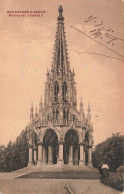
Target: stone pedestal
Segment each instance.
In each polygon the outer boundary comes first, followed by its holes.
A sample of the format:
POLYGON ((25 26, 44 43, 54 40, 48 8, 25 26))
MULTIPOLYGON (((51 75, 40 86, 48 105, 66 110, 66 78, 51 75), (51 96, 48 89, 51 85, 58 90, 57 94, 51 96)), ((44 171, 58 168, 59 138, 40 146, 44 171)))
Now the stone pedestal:
POLYGON ((92 167, 92 148, 89 148, 88 153, 88 166, 91 167, 92 167))
POLYGON ((28 167, 34 166, 33 165, 33 146, 31 145, 29 145, 29 158, 28 167))
POLYGON ((85 158, 84 145, 81 144, 80 147, 80 157, 79 166, 85 166, 85 158))
POLYGON ((93 167, 92 162, 88 162, 88 167, 93 167))
POLYGON ((28 162, 28 167, 32 167, 33 166, 33 162, 28 162))
POLYGON ((64 165, 63 154, 63 144, 59 144, 59 157, 57 163, 57 165, 64 165))
POLYGON ((53 164, 53 157, 52 146, 50 145, 48 145, 48 163, 49 165, 53 164))
POLYGON ((73 165, 73 146, 72 144, 69 148, 69 158, 68 165, 73 165))

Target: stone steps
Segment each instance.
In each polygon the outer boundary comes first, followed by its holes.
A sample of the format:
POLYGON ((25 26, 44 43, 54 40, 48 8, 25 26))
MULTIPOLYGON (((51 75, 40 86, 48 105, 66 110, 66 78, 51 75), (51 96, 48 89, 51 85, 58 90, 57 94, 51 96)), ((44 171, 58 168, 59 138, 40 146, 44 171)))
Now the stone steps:
POLYGON ((37 166, 27 167, 20 169, 15 172, 19 172, 21 173, 25 172, 23 173, 27 172, 31 172, 38 171, 36 172, 41 171, 39 172, 46 171, 86 171, 84 170, 88 171, 88 170, 92 171, 96 171, 96 169, 94 168, 89 167, 85 166, 82 167, 82 166, 66 165, 61 166, 55 165, 43 165, 41 166, 37 166))
POLYGON ((74 172, 76 173, 85 172, 85 173, 90 171, 91 172, 95 172, 99 171, 97 169, 85 166, 81 167, 82 166, 66 165, 61 166, 55 165, 44 165, 40 166, 37 166, 27 167, 17 170, 13 172, 7 174, 12 178, 15 178, 28 174, 37 172, 36 173, 40 172, 38 173, 42 172, 40 173, 44 172, 43 173, 47 172, 45 173, 52 172, 56 173, 59 172, 57 173, 64 172, 74 172))

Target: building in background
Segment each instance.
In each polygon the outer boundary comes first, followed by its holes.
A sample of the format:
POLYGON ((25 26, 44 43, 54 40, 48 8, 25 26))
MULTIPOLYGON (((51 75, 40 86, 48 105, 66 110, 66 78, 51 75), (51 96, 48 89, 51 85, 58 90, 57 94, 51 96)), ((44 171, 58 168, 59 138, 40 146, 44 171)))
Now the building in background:
POLYGON ((87 116, 84 115, 82 99, 81 98, 80 105, 80 111, 77 110, 77 96, 75 78, 75 72, 71 70, 70 64, 68 58, 67 47, 65 37, 64 21, 63 12, 62 6, 60 6, 58 12, 59 10, 59 15, 57 19, 58 23, 57 24, 56 40, 55 40, 53 60, 51 70, 47 70, 47 79, 45 83, 45 97, 44 106, 41 99, 39 107, 39 112, 37 109, 34 115, 33 103, 30 110, 30 124, 28 125, 29 135, 29 161, 28 166, 37 165, 50 165, 54 164, 59 165, 76 165, 83 166, 87 165, 92 166, 92 161, 93 131, 93 127, 91 121, 91 113, 90 106, 88 106, 88 112, 87 116))

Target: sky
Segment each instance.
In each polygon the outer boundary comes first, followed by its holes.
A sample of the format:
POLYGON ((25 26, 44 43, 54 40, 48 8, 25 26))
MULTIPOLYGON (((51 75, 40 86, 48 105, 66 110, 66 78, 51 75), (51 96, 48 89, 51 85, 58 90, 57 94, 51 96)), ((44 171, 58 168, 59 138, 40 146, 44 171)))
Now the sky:
POLYGON ((51 68, 54 44, 56 32, 58 11, 59 6, 62 5, 63 9, 66 37, 68 47, 69 59, 72 69, 75 68, 75 75, 77 90, 77 99, 79 105, 81 96, 82 97, 85 115, 87 115, 87 108, 89 101, 91 106, 91 114, 94 131, 94 144, 96 145, 112 135, 114 133, 119 132, 123 135, 124 121, 124 62, 122 56, 124 56, 123 41, 123 22, 124 18, 123 13, 124 2, 120 0, 77 0, 45 0, 8 0, 4 1, 0 0, 0 30, 0 101, 0 145, 7 145, 10 140, 14 141, 16 138, 29 122, 30 116, 30 110, 31 102, 33 101, 34 107, 39 107, 39 102, 42 94, 44 100, 44 83, 46 80, 46 70, 51 68), (9 17, 7 11, 45 11, 42 17, 19 17, 13 16, 9 17), (101 36, 96 38, 91 31, 97 28, 101 28, 101 36), (113 57, 118 59, 93 54, 83 53, 80 52, 87 52, 105 55, 113 57), (111 40, 112 36, 104 34, 109 34, 113 35, 115 40, 108 43, 111 40), (88 36, 92 37, 94 39, 90 39, 88 36), (90 21, 87 21, 89 16, 90 21))

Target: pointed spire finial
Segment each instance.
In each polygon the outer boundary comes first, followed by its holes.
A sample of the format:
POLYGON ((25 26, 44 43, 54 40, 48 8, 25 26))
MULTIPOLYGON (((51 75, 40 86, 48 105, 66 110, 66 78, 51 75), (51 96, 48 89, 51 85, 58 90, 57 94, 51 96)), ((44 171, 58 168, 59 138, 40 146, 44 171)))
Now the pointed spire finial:
POLYGON ((82 97, 82 96, 81 94, 80 106, 83 106, 82 97))
POLYGON ((38 115, 37 108, 36 106, 36 111, 35 116, 37 116, 38 115))
POLYGON ((33 102, 32 100, 31 105, 30 111, 33 111, 33 102))
POLYGON ((62 15, 63 9, 61 5, 58 10, 59 14, 58 19, 57 17, 58 21, 62 20, 63 22, 64 18, 62 15))
POLYGON ((42 99, 42 94, 41 97, 39 105, 41 108, 43 106, 42 99))

